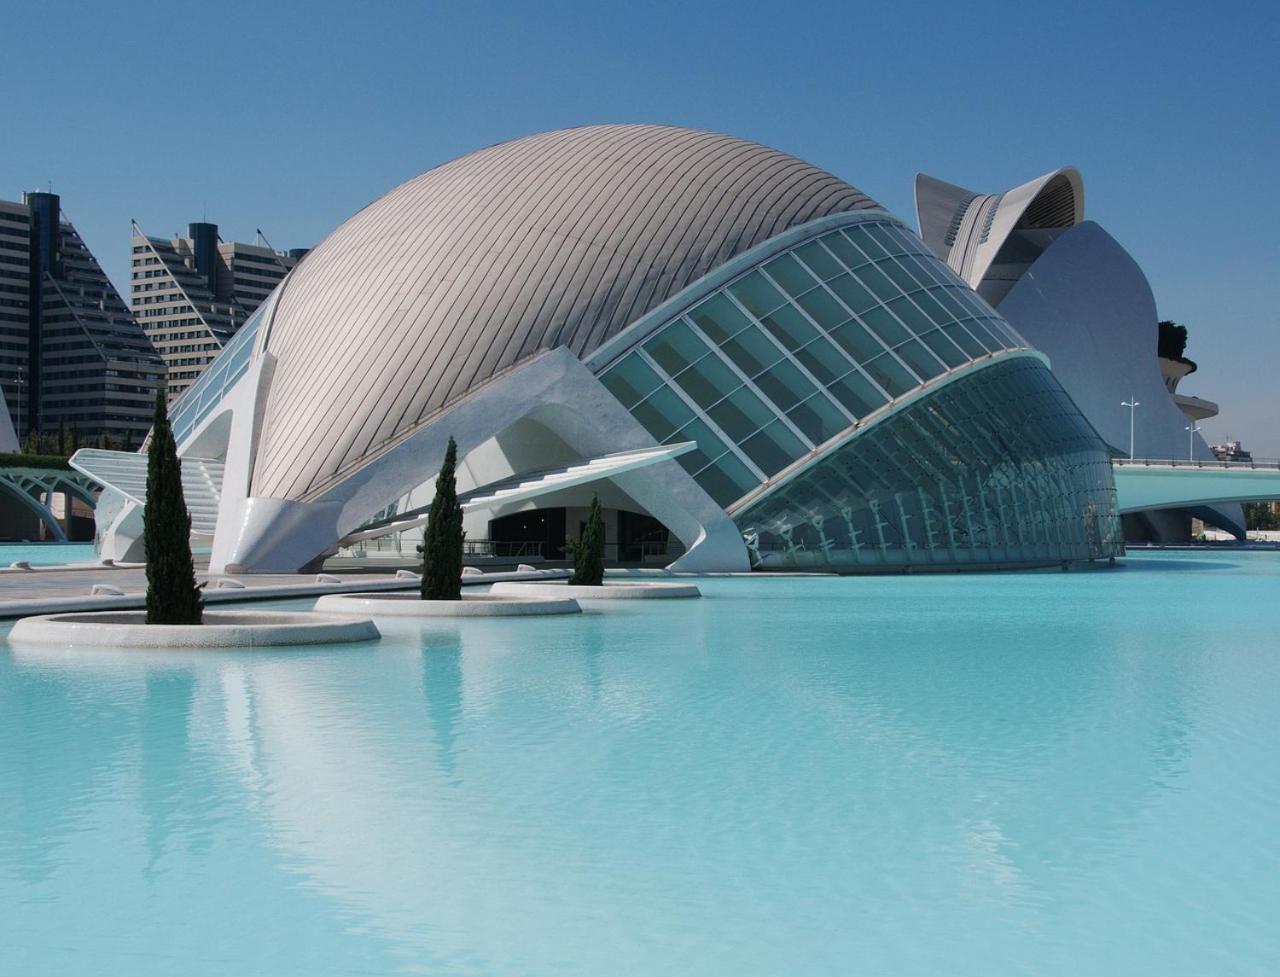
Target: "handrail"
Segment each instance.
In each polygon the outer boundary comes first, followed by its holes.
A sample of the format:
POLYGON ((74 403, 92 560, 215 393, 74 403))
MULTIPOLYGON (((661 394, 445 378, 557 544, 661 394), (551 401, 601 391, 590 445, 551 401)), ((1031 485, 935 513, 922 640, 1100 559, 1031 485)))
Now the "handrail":
POLYGON ((1114 467, 1159 467, 1224 469, 1228 470, 1245 469, 1280 470, 1280 459, 1255 459, 1248 461, 1237 461, 1206 459, 1163 459, 1141 458, 1131 459, 1117 458, 1112 461, 1114 467))

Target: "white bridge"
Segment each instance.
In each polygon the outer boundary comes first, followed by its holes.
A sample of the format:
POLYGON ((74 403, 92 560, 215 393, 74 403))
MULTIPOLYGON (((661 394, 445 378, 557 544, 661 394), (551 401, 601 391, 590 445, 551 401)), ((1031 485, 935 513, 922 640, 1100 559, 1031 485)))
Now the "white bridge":
POLYGON ((1268 501, 1280 499, 1280 461, 1231 461, 1152 459, 1117 459, 1112 462, 1120 513, 1126 513, 1152 509, 1178 508, 1212 504, 1268 501))

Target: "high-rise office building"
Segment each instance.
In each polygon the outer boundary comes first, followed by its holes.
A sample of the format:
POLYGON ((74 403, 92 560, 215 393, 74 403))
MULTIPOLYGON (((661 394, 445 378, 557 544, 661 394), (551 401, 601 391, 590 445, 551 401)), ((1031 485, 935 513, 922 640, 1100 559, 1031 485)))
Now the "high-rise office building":
POLYGON ((0 383, 19 440, 32 430, 51 432, 64 428, 85 437, 105 434, 122 443, 139 443, 150 428, 155 390, 163 375, 163 362, 72 224, 62 216, 60 198, 56 193, 24 193, 21 202, 0 201, 0 383))
POLYGON ((201 222, 189 224, 187 237, 157 238, 147 236, 135 222, 132 242, 131 299, 133 311, 164 360, 171 400, 191 385, 232 336, 306 252, 301 249, 280 253, 265 245, 221 241, 216 224, 201 222))

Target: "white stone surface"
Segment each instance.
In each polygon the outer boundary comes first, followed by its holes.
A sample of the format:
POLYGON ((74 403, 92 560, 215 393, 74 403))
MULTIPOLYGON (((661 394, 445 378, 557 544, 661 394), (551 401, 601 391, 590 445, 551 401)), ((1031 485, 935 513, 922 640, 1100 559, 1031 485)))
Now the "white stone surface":
POLYGON ((460 601, 421 600, 417 594, 395 593, 362 593, 323 596, 317 602, 316 611, 335 614, 356 614, 408 618, 524 616, 579 613, 581 609, 576 600, 561 587, 553 594, 535 594, 520 592, 499 596, 488 593, 465 593, 460 601))
POLYGON ((10 643, 16 645, 51 645, 71 649, 125 648, 173 649, 244 648, 355 642, 376 639, 381 636, 371 620, 303 613, 261 612, 216 612, 205 610, 202 625, 146 625, 144 611, 114 611, 56 614, 23 618, 15 624, 9 635, 10 643))
POLYGON ((506 596, 524 595, 545 597, 568 596, 578 600, 659 599, 682 598, 695 598, 701 596, 699 588, 692 584, 662 583, 605 583, 599 586, 583 586, 564 583, 545 583, 499 582, 491 586, 490 593, 506 596))

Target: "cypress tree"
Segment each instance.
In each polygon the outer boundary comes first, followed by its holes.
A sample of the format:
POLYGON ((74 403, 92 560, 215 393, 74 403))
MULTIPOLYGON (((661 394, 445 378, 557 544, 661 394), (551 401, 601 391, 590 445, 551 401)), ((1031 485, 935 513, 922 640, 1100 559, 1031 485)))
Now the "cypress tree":
POLYGON ((455 471, 457 449, 454 439, 450 436, 443 464, 436 481, 434 497, 430 506, 421 549, 423 560, 422 566, 421 595, 422 600, 460 600, 464 534, 462 509, 457 500, 455 471))
POLYGON ((191 519, 184 500, 179 459, 167 414, 165 391, 163 387, 157 391, 153 428, 148 453, 147 493, 143 517, 147 583, 146 604, 146 624, 202 624, 202 600, 195 578, 190 542, 191 519))
POLYGON ((569 581, 571 585, 588 586, 599 586, 603 584, 605 536, 603 515, 598 494, 593 494, 589 515, 578 542, 573 551, 575 564, 574 574, 569 581))

